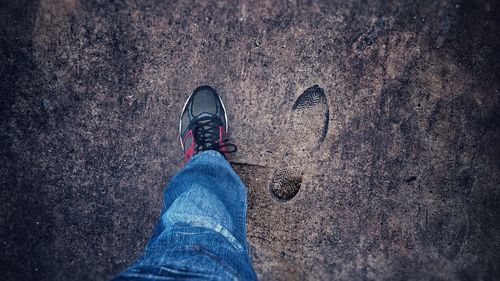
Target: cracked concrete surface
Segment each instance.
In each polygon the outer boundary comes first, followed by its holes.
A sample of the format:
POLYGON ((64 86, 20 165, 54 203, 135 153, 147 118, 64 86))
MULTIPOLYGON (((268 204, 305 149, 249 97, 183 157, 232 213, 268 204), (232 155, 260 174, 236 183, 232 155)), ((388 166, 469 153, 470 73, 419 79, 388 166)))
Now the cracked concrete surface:
POLYGON ((183 163, 177 132, 178 116, 186 96, 198 85, 209 84, 218 90, 228 108, 232 133, 239 150, 231 162, 249 188, 248 240, 255 269, 261 280, 499 280, 500 110, 500 74, 499 5, 493 1, 148 1, 0 0, 0 176, 1 180, 0 231, 0 270, 3 280, 107 280, 136 258, 145 244, 160 211, 162 188, 183 163), (278 202, 269 193, 270 178, 288 156, 288 145, 302 141, 287 133, 287 120, 293 105, 303 91, 316 84, 324 89, 329 109, 329 123, 326 137, 316 152, 305 151, 296 158, 308 159, 299 192, 289 202, 278 202))

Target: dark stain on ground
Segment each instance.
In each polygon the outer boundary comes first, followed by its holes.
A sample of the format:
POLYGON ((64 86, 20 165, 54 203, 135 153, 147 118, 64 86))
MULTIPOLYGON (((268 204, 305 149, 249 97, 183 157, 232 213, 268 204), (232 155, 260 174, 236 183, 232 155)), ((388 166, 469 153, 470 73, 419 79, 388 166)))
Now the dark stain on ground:
POLYGON ((499 280, 500 152, 500 78, 499 3, 495 1, 266 1, 262 2, 180 1, 0 1, 0 254, 0 270, 3 280, 107 280, 140 255, 159 213, 163 187, 183 163, 177 133, 177 119, 184 100, 197 85, 210 84, 221 94, 229 110, 230 126, 239 149, 231 163, 249 188, 248 209, 248 238, 251 257, 260 280, 499 280), (328 130, 324 130, 321 144, 315 152, 296 145, 307 137, 287 134, 287 121, 297 97, 315 83, 323 87, 328 110, 328 130), (276 200, 268 190, 275 173, 289 166, 296 167, 301 177, 287 177, 295 191, 287 204, 276 200))
POLYGON ((371 46, 375 40, 380 34, 384 27, 384 23, 385 23, 383 19, 378 19, 375 23, 366 34, 361 37, 359 42, 356 46, 356 51, 360 52, 364 51, 367 47, 371 46))
POLYGON ((415 176, 411 176, 406 179, 405 180, 406 183, 409 183, 414 181, 418 178, 415 176))

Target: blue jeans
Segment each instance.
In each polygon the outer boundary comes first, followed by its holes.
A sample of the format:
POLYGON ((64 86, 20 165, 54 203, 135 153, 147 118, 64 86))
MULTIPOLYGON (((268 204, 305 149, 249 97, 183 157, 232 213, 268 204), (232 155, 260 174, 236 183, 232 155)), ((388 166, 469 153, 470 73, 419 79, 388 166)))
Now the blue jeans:
POLYGON ((218 151, 205 151, 192 157, 189 161, 173 178, 164 192, 164 204, 160 218, 142 255, 128 268, 113 279, 116 280, 257 280, 248 253, 246 239, 246 226, 247 192, 246 188, 238 176, 232 169, 228 161, 218 151))

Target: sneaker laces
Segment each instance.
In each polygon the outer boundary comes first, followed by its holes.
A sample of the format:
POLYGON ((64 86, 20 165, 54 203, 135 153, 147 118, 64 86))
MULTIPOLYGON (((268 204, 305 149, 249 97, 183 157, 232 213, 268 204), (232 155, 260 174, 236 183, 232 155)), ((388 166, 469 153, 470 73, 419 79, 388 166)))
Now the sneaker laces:
POLYGON ((226 153, 233 153, 237 151, 236 145, 230 143, 231 139, 226 138, 219 142, 219 123, 214 117, 210 116, 205 116, 197 119, 194 124, 194 128, 195 152, 197 153, 201 151, 210 150, 215 150, 226 156, 226 153))

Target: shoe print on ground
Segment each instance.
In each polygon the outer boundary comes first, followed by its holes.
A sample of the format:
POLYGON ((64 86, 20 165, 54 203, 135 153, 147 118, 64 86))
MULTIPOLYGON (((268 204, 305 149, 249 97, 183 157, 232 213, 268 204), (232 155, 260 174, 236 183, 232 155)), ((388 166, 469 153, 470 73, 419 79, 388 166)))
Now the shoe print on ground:
POLYGON ((316 85, 309 88, 300 95, 295 102, 291 110, 288 123, 286 127, 286 133, 291 137, 287 138, 288 142, 281 148, 284 150, 283 161, 274 172, 271 179, 269 187, 270 194, 276 199, 283 202, 288 201, 295 197, 299 191, 301 187, 303 179, 315 164, 315 155, 325 138, 328 128, 329 112, 327 100, 323 89, 316 85))

